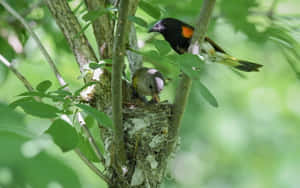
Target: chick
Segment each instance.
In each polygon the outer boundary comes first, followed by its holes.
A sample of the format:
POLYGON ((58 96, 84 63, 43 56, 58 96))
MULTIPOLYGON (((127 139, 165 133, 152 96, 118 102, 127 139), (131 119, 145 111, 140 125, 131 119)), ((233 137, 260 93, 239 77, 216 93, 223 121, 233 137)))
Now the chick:
POLYGON ((132 78, 132 85, 134 90, 139 98, 144 98, 146 96, 152 96, 151 103, 158 103, 160 102, 159 93, 163 90, 165 82, 165 81, 162 74, 157 70, 153 68, 147 68, 143 67, 143 68, 138 69, 134 74, 132 78))

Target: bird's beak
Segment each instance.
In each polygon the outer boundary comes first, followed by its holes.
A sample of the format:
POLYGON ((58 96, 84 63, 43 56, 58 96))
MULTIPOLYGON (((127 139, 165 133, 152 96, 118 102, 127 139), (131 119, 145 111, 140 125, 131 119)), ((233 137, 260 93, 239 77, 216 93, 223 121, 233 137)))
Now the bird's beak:
POLYGON ((151 32, 161 32, 163 29, 164 27, 163 26, 160 22, 155 24, 148 30, 149 34, 151 32))
POLYGON ((153 28, 156 26, 154 26, 148 30, 148 33, 152 32, 156 32, 157 31, 153 28))

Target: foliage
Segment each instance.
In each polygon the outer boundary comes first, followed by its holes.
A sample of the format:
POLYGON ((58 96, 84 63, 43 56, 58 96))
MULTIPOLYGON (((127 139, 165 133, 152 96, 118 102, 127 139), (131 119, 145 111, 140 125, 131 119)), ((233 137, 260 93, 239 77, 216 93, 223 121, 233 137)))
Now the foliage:
MULTIPOLYGON (((146 32, 158 19, 166 17, 175 17, 190 23, 194 22, 202 2, 198 0, 183 1, 163 0, 144 0, 139 3, 137 14, 127 18, 136 25, 139 40, 146 44, 140 50, 129 49, 143 56, 144 65, 159 69, 170 82, 160 97, 166 100, 172 100, 178 80, 183 72, 190 76, 194 81, 189 103, 183 122, 181 136, 182 147, 171 166, 170 172, 173 178, 166 181, 163 187, 199 187, 199 184, 207 188, 220 187, 297 187, 299 182, 295 172, 299 171, 298 159, 300 154, 297 148, 299 141, 299 95, 300 89, 296 78, 300 79, 299 15, 291 11, 287 14, 281 11, 282 7, 298 8, 300 4, 296 0, 289 2, 279 0, 274 10, 269 10, 271 1, 233 0, 222 0, 218 2, 208 34, 233 55, 260 62, 265 65, 262 72, 244 75, 239 72, 237 77, 221 65, 206 64, 197 56, 189 54, 177 55, 160 36, 149 36, 146 32), (217 108, 209 108, 204 101, 212 106, 217 108), (271 17, 269 11, 273 12, 271 17)), ((80 75, 74 59, 70 54, 70 48, 55 23, 45 5, 31 10, 39 1, 34 0, 22 1, 9 1, 11 6, 31 23, 55 59, 59 68, 63 72, 69 85, 59 88, 53 76, 37 51, 29 35, 22 25, 0 6, 0 53, 16 66, 36 86, 34 91, 25 91, 16 79, 11 75, 6 67, 0 64, 0 100, 7 104, 0 104, 0 148, 5 151, 0 155, 0 187, 24 187, 25 183, 35 187, 49 187, 58 182, 63 187, 81 187, 77 173, 84 177, 85 187, 89 187, 93 175, 84 176, 80 169, 71 169, 69 159, 65 158, 63 163, 57 155, 51 156, 49 152, 58 152, 52 148, 47 148, 48 153, 42 150, 32 157, 25 157, 23 152, 26 143, 49 134, 56 145, 65 153, 78 147, 90 161, 100 163, 81 127, 76 121, 66 122, 60 118, 64 114, 75 120, 78 112, 82 112, 87 125, 91 131, 101 151, 105 151, 99 133, 98 124, 110 129, 112 125, 111 119, 104 113, 97 110, 81 101, 80 92, 95 83, 91 82, 84 85, 74 75, 80 75), (1 179, 6 172, 11 179, 1 179), (72 90, 67 92, 66 87, 72 90), (14 39, 14 43, 9 42, 14 39)), ((116 20, 117 13, 114 7, 100 8, 94 11, 87 11, 82 1, 73 0, 69 2, 73 11, 80 20, 82 27, 80 34, 85 33, 92 44, 93 49, 97 49, 89 26, 98 18, 108 14, 112 20, 116 20)), ((103 64, 93 62, 89 65, 91 69, 104 68, 110 70, 111 60, 103 60, 103 64)))

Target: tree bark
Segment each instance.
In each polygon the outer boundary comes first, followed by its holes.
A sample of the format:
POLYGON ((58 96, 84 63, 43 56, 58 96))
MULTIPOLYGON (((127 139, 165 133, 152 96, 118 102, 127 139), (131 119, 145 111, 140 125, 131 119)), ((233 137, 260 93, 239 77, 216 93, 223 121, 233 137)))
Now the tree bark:
POLYGON ((80 33, 81 29, 79 22, 75 16, 72 12, 66 0, 47 0, 46 2, 48 7, 56 21, 56 22, 62 31, 70 46, 75 56, 80 68, 81 72, 83 73, 87 65, 91 62, 97 62, 97 60, 96 56, 89 43, 87 39, 83 33, 79 35, 78 34, 80 33))
MULTIPOLYGON (((107 59, 112 57, 113 37, 113 23, 110 19, 108 14, 104 14, 98 18, 92 23, 93 27, 94 34, 96 39, 99 53, 101 59, 107 59)), ((107 1, 103 0, 85 0, 85 3, 89 11, 98 11, 96 10, 107 8, 108 4, 107 1)))

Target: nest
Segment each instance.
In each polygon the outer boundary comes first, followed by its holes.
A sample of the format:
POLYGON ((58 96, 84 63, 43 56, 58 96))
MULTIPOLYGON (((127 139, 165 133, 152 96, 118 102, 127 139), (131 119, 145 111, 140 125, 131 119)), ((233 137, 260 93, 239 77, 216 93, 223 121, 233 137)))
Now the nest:
MULTIPOLYGON (((166 146, 168 142, 168 132, 170 124, 171 110, 171 104, 165 103, 158 104, 149 104, 141 106, 132 106, 124 108, 123 118, 124 120, 124 137, 127 155, 128 157, 128 174, 131 187, 158 187, 164 177, 166 160, 169 156, 166 156, 166 146)), ((105 146, 109 152, 112 142, 112 134, 110 133, 105 135, 105 146)), ((110 163, 110 158, 106 162, 110 163)))

